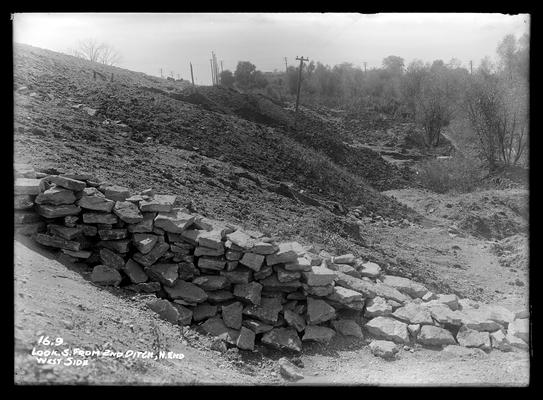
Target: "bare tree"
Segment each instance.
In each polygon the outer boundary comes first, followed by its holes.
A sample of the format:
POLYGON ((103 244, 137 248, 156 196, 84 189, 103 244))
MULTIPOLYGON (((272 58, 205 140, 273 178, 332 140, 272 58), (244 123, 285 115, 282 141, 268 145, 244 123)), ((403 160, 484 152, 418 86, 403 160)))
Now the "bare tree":
POLYGON ((119 62, 121 58, 119 53, 112 47, 104 43, 100 43, 93 39, 86 39, 79 42, 77 48, 70 50, 71 54, 77 57, 111 66, 119 62))

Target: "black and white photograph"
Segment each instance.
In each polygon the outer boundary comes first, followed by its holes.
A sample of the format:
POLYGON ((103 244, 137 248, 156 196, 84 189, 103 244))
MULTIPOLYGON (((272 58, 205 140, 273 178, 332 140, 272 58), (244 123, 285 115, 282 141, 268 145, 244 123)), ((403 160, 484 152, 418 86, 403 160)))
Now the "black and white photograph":
POLYGON ((530 74, 531 13, 315 12, 15 12, 11 13, 13 77, 13 260, 14 386, 215 386, 530 387, 533 360, 529 254, 530 74))

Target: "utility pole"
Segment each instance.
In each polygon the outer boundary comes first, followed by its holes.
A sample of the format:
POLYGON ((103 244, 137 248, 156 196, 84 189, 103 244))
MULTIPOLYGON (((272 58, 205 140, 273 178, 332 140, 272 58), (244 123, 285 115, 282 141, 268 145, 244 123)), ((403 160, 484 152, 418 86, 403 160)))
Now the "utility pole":
POLYGON ((309 61, 309 59, 308 58, 304 59, 303 55, 300 59, 300 57, 295 57, 297 58, 295 59, 300 61, 299 72, 298 83, 297 92, 297 96, 295 110, 295 116, 294 129, 296 129, 297 121, 298 110, 300 93, 301 85, 302 74, 303 64, 304 61, 309 61))
POLYGON ((364 61, 363 63, 364 65, 364 74, 368 73, 367 72, 366 68, 367 66, 367 62, 364 61))
POLYGON ((191 77, 193 87, 195 86, 194 81, 193 69, 192 64, 193 63, 189 62, 190 65, 191 77))
POLYGON ((221 67, 221 75, 223 72, 223 62, 221 59, 220 63, 221 67))
POLYGON ((214 74, 213 63, 212 59, 210 59, 210 63, 212 79, 212 84, 214 87, 215 83, 215 79, 214 74))
POLYGON ((288 70, 287 57, 284 57, 285 65, 285 70, 288 74, 288 70))
POLYGON ((473 64, 472 60, 470 60, 470 74, 472 74, 472 68, 473 64))
POLYGON ((161 78, 164 78, 163 73, 163 71, 161 67, 160 72, 161 78))

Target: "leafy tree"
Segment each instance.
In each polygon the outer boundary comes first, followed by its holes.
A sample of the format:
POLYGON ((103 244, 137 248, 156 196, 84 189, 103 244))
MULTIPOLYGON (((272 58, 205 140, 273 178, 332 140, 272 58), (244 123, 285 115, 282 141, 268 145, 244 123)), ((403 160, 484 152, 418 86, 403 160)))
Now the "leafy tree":
POLYGON ((235 79, 233 73, 229 70, 225 70, 221 72, 220 76, 220 80, 221 84, 228 87, 232 87, 235 81, 235 79))

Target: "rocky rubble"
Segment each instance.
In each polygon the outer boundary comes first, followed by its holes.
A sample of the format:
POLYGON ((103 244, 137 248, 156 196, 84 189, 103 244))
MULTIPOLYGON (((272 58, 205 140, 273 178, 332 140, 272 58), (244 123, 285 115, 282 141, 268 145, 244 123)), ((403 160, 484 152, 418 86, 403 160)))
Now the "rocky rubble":
POLYGON ((148 302, 148 307, 164 319, 174 324, 196 326, 230 345, 245 350, 254 350, 256 342, 282 351, 301 352, 305 342, 329 343, 337 334, 362 339, 367 335, 372 339, 371 351, 377 356, 393 358, 401 345, 421 345, 435 348, 456 345, 488 351, 495 349, 509 351, 516 347, 526 349, 529 342, 529 318, 524 311, 514 313, 502 307, 481 304, 449 294, 433 294, 423 285, 406 278, 387 275, 378 264, 361 260, 350 254, 331 256, 324 252, 318 254, 296 242, 277 242, 259 232, 247 231, 226 222, 212 220, 186 209, 175 195, 155 194, 153 189, 134 194, 128 188, 101 182, 87 174, 49 175, 37 172, 29 165, 15 165, 15 232, 33 237, 36 241, 92 268, 91 281, 98 285, 119 287, 139 293, 154 293, 157 298, 148 302))

